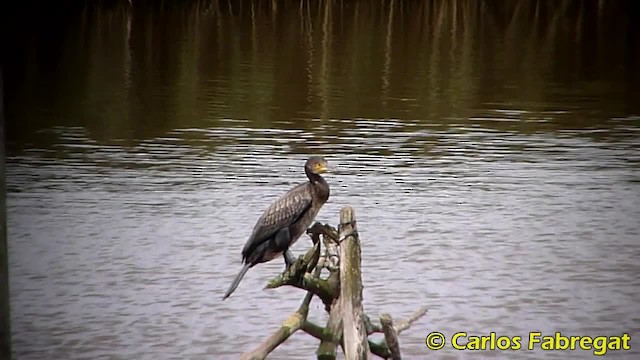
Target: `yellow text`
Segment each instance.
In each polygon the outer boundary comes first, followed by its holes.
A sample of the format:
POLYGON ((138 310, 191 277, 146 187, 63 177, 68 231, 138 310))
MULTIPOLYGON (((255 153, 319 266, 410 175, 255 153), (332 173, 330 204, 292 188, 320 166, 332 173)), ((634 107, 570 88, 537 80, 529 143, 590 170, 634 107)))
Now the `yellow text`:
POLYGON ((481 336, 469 335, 465 332, 458 332, 452 336, 451 341, 453 348, 460 350, 519 350, 521 347, 521 343, 522 337, 518 336, 511 337, 505 336, 499 336, 494 332, 492 332, 488 335, 481 336))
POLYGON ((593 349, 593 354, 597 356, 604 356, 608 350, 630 350, 629 344, 630 338, 629 334, 624 333, 620 336, 599 336, 595 337, 583 336, 563 336, 560 332, 556 332, 553 336, 543 336, 541 332, 530 332, 529 337, 528 349, 532 350, 537 346, 543 350, 573 350, 580 349, 589 351, 593 349))

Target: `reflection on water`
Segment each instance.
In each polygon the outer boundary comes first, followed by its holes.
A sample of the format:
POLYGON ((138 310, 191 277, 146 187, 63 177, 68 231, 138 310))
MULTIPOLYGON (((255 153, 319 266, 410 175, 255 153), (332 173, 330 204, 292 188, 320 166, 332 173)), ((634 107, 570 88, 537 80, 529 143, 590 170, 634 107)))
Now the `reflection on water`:
MULTIPOLYGON (((632 352, 608 354, 620 358, 637 358, 640 317, 640 225, 640 110, 637 72, 638 32, 625 15, 622 3, 583 3, 553 7, 545 2, 455 2, 418 4, 394 1, 380 5, 332 2, 270 5, 245 0, 232 6, 205 2, 161 8, 106 6, 67 16, 66 28, 46 29, 48 22, 27 31, 29 42, 8 58, 7 93, 9 242, 14 353, 17 359, 66 358, 234 358, 258 343, 297 307, 303 295, 297 289, 259 290, 283 268, 280 260, 252 269, 230 299, 219 300, 240 266, 240 250, 259 214, 274 198, 305 178, 301 167, 309 153, 323 153, 340 171, 327 177, 333 193, 317 219, 335 224, 342 205, 355 207, 362 241, 365 309, 373 317, 385 311, 402 318, 423 304, 430 308, 427 316, 400 336, 402 351, 409 358, 425 357, 424 336, 431 331, 525 336, 530 330, 573 335, 632 335, 632 352)), ((312 358, 318 341, 298 334, 274 353, 273 359, 312 358)), ((558 353, 518 351, 518 358, 557 358, 558 353)), ((437 354, 445 358, 475 356, 446 347, 437 354)), ((311 316, 319 322, 327 320, 321 305, 315 302, 311 316)), ((507 358, 515 355, 488 351, 482 357, 507 358)), ((585 351, 562 353, 565 358, 585 358, 585 351)), ((304 238, 293 249, 300 254, 310 245, 304 238)))

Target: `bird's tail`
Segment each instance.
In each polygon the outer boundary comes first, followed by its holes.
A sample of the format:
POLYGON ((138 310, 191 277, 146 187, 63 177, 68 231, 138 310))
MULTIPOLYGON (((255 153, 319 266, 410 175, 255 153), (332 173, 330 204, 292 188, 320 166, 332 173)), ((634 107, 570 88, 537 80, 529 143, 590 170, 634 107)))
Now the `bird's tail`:
POLYGON ((224 300, 232 294, 236 289, 242 279, 251 266, 251 263, 246 263, 235 278, 231 285, 227 291, 222 299, 223 300, 224 300))

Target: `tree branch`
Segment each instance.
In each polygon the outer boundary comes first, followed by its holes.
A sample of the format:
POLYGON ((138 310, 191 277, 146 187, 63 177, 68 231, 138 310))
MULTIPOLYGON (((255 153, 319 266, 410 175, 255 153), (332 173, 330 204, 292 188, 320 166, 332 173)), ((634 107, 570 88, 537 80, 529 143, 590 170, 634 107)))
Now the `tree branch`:
MULTIPOLYGON (((414 322, 423 316, 427 313, 427 308, 424 306, 414 312, 409 318, 396 322, 395 321, 394 330, 399 334, 410 327, 412 324, 414 322)), ((383 333, 383 330, 382 326, 372 322, 367 315, 365 318, 365 323, 367 330, 368 335, 375 333, 383 333)))
POLYGON ((337 297, 339 291, 338 287, 330 278, 326 280, 319 278, 319 272, 323 269, 317 266, 320 252, 320 243, 318 242, 303 256, 299 257, 297 261, 281 274, 269 281, 265 288, 271 289, 286 285, 293 286, 310 292, 318 296, 326 305, 331 303, 333 299, 337 297), (309 273, 315 266, 318 277, 309 273))
MULTIPOLYGON (((306 320, 300 329, 309 335, 319 340, 331 341, 330 337, 325 333, 325 328, 314 323, 308 320, 306 320)), ((390 356, 390 352, 385 343, 377 343, 368 339, 370 349, 373 354, 385 359, 390 356)))
POLYGON ((404 320, 397 322, 394 326, 395 331, 399 334, 410 327, 412 323, 424 316, 427 312, 427 308, 428 307, 424 306, 417 310, 408 318, 404 320))
POLYGON ((388 359, 391 355, 391 353, 389 349, 384 341, 380 342, 380 343, 369 340, 368 340, 371 353, 379 357, 384 359, 388 359))
POLYGON ((380 320, 382 327, 386 344, 390 352, 390 358, 393 360, 401 360, 399 344, 397 333, 393 326, 393 322, 392 318, 390 314, 383 314, 380 316, 380 320))
POLYGON ((335 271, 339 270, 339 252, 338 248, 339 240, 339 235, 336 229, 327 224, 321 224, 320 222, 316 222, 307 232, 312 237, 313 241, 320 241, 320 235, 323 235, 323 240, 324 250, 321 256, 321 266, 325 267, 331 271, 335 271))
POLYGON ((282 323, 281 327, 265 340, 256 348, 252 351, 242 355, 241 360, 261 360, 265 359, 267 355, 285 341, 302 326, 306 319, 308 314, 310 302, 314 294, 308 292, 302 303, 297 311, 291 315, 282 323))
POLYGON ((341 342, 343 332, 341 304, 339 300, 337 299, 333 301, 330 307, 330 314, 326 326, 323 330, 323 336, 320 344, 316 352, 318 360, 336 360, 336 348, 341 342))
POLYGON ((328 237, 335 242, 338 242, 339 235, 337 230, 331 226, 327 224, 323 224, 317 221, 312 227, 307 230, 307 234, 311 235, 313 239, 314 237, 319 240, 319 235, 323 235, 328 237))
POLYGON ((382 328, 380 325, 372 323, 368 315, 365 314, 364 320, 365 322, 365 326, 367 331, 367 335, 370 335, 374 333, 382 333, 382 328))
MULTIPOLYGON (((265 359, 267 355, 290 337, 294 333, 302 327, 306 321, 309 310, 309 305, 315 293, 308 291, 302 303, 296 312, 289 316, 283 323, 279 329, 270 336, 260 345, 255 349, 249 353, 244 353, 240 360, 260 360, 265 359)), ((315 242, 313 249, 309 250, 305 256, 299 258, 292 267, 299 263, 298 269, 303 269, 306 260, 313 259, 317 262, 317 256, 313 256, 319 253, 320 242, 315 242)), ((310 277, 310 280, 319 280, 322 268, 318 266, 314 271, 313 276, 307 273, 304 274, 305 277, 310 277)))

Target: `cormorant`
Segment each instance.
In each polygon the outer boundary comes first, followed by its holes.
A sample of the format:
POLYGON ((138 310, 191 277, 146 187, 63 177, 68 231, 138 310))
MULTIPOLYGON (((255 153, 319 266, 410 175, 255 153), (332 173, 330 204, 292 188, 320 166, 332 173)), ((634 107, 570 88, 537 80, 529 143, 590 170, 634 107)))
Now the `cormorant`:
POLYGON ((255 265, 270 261, 283 254, 287 268, 296 260, 289 249, 308 228, 314 220, 321 207, 328 200, 330 193, 329 185, 320 174, 330 171, 327 161, 321 156, 312 156, 306 162, 304 168, 309 181, 298 185, 293 188, 270 205, 258 220, 242 251, 244 265, 225 294, 223 300, 230 296, 236 288, 248 270, 255 265))

